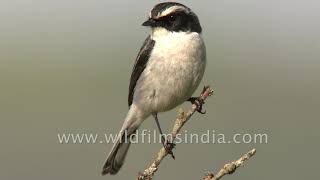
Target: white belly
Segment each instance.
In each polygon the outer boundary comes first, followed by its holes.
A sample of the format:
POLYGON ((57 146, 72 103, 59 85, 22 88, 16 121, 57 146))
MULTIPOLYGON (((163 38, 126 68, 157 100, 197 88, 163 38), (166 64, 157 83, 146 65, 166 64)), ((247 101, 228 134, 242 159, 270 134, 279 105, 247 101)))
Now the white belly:
POLYGON ((141 75, 137 83, 135 90, 133 101, 138 107, 150 113, 167 111, 179 105, 191 97, 194 92, 197 88, 204 74, 206 61, 206 55, 204 43, 201 37, 198 33, 181 33, 171 32, 162 38, 154 37, 153 38, 156 42, 145 70, 141 75))

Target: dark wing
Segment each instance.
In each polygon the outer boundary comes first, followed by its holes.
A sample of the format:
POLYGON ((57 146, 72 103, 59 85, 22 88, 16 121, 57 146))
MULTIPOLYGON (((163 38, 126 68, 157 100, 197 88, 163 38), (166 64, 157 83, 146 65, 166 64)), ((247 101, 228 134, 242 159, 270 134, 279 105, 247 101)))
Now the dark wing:
POLYGON ((143 45, 140 50, 136 59, 134 67, 131 75, 129 89, 128 102, 129 108, 131 105, 133 100, 134 92, 135 87, 138 80, 144 70, 149 59, 150 55, 155 43, 155 41, 151 39, 150 34, 144 42, 143 45))

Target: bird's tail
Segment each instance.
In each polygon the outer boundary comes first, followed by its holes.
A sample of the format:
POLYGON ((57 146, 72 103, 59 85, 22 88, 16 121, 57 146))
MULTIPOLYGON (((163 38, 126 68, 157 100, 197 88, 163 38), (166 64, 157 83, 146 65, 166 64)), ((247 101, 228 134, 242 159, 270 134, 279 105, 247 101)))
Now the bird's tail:
POLYGON ((119 171, 123 164, 127 153, 131 143, 129 139, 127 140, 125 140, 125 133, 123 133, 122 137, 118 138, 114 145, 113 146, 111 151, 108 156, 106 161, 103 167, 102 175, 105 175, 110 173, 111 175, 115 174, 119 171))
POLYGON ((103 175, 109 174, 113 175, 117 173, 119 171, 123 164, 127 153, 131 143, 130 140, 130 136, 135 133, 144 118, 137 116, 137 111, 133 108, 131 107, 124 123, 111 150, 103 167, 102 174, 103 175))

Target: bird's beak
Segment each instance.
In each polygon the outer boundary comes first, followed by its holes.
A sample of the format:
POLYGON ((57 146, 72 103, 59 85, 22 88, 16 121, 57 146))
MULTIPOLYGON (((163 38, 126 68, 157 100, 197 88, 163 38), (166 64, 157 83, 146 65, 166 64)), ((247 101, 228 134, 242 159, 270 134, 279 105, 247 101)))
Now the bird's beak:
POLYGON ((150 18, 141 25, 143 26, 148 26, 152 27, 156 26, 157 22, 153 19, 150 18))

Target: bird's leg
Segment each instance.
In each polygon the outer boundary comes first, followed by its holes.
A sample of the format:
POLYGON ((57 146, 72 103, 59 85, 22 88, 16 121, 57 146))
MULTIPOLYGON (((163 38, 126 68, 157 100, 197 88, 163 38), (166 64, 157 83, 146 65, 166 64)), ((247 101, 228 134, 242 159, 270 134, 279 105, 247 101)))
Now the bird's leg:
MULTIPOLYGON (((205 104, 205 103, 202 98, 198 97, 192 97, 190 98, 186 101, 190 101, 191 103, 196 105, 197 107, 197 112, 199 112, 201 114, 205 114, 206 112, 205 110, 203 111, 202 112, 203 104, 205 104)), ((206 91, 207 87, 205 86, 203 89, 202 94, 206 91)))
POLYGON ((171 143, 172 139, 171 138, 169 139, 165 139, 163 135, 162 129, 161 129, 157 114, 156 112, 154 115, 153 113, 153 116, 155 120, 159 131, 161 136, 161 139, 163 146, 167 152, 167 153, 171 155, 174 160, 175 158, 175 157, 172 151, 172 150, 175 146, 175 145, 172 141, 171 143))

